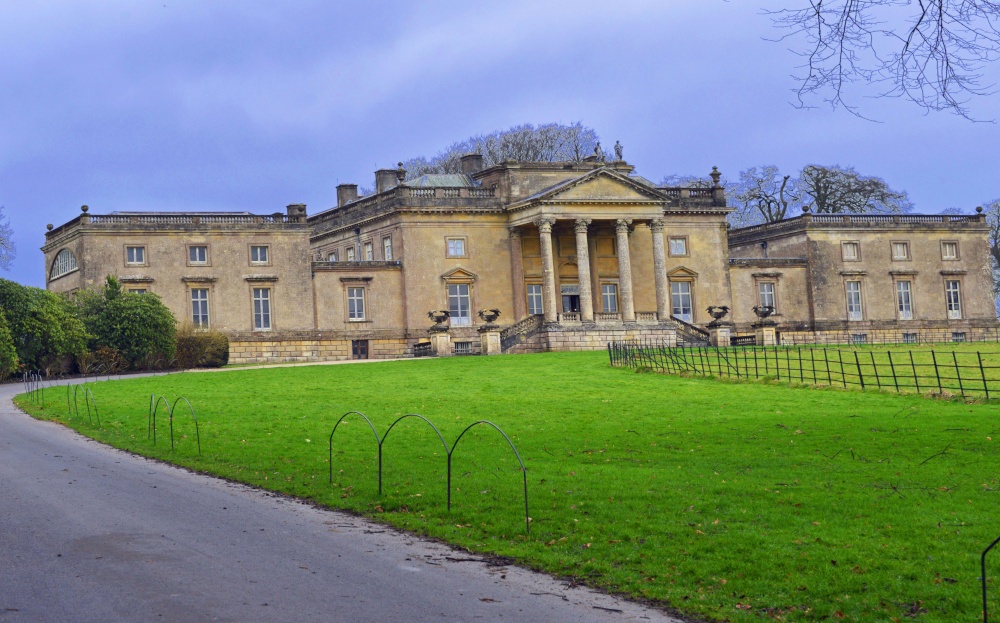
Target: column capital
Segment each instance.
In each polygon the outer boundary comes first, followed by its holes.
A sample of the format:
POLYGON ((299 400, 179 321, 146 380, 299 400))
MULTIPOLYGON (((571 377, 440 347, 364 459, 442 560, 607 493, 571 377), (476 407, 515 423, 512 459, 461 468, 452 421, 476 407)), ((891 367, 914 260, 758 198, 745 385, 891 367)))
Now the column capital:
POLYGON ((653 233, 662 233, 664 230, 664 220, 660 218, 656 218, 651 220, 648 224, 648 226, 653 233))
POLYGON ((575 219, 574 229, 576 233, 586 233, 589 225, 592 223, 592 219, 575 219))
POLYGON ((541 233, 550 234, 553 226, 557 220, 555 218, 547 217, 543 217, 535 220, 535 224, 538 228, 541 233))
POLYGON ((522 235, 520 228, 516 226, 508 226, 509 236, 511 238, 520 238, 522 235))
POLYGON ((616 233, 629 233, 631 222, 632 224, 632 219, 618 219, 616 222, 616 233))

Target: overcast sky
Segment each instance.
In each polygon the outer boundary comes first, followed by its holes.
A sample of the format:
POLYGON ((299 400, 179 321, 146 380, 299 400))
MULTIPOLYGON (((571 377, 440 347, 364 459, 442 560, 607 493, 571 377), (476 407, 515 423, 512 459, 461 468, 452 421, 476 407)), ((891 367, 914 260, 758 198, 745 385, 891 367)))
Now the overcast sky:
MULTIPOLYGON (((241 210, 270 214, 291 203, 306 203, 311 214, 334 205, 337 183, 373 184, 373 170, 419 155, 429 156, 468 136, 524 123, 579 122, 596 130, 607 148, 619 139, 636 172, 656 181, 668 174, 707 174, 714 164, 731 179, 752 165, 773 164, 794 175, 807 163, 853 166, 862 174, 882 176, 893 188, 908 191, 917 212, 936 213, 948 207, 971 208, 1000 196, 1000 125, 923 111, 901 100, 855 98, 876 124, 821 104, 810 110, 795 109, 792 75, 799 60, 785 44, 766 41, 777 34, 760 8, 792 3, 763 0, 605 0, 470 2, 312 2, 77 0, 70 2, 4 2, 0 8, 0 200, 14 230, 18 253, 12 269, 0 276, 44 287, 43 244, 46 223, 60 224, 77 216, 82 203, 98 214, 119 210, 241 210)), ((995 95, 974 101, 972 113, 982 119, 1000 119, 1000 99, 995 95)), ((1000 70, 993 67, 988 82, 1000 82, 1000 70)))

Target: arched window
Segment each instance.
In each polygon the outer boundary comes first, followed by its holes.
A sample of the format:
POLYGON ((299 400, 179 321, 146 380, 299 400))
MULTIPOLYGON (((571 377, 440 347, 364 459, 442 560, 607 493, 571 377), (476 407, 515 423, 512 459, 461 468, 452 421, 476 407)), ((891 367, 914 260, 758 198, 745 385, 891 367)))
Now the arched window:
POLYGON ((78 265, 75 255, 68 249, 62 249, 56 256, 53 262, 49 280, 55 279, 77 269, 78 265))

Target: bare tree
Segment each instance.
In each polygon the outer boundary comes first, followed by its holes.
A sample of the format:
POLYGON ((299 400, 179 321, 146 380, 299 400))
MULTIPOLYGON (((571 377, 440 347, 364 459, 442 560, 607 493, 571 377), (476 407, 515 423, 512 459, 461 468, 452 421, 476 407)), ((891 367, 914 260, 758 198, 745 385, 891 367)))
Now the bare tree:
POLYGON ((568 125, 554 123, 535 126, 530 123, 512 127, 507 130, 478 135, 453 144, 429 160, 423 157, 413 158, 402 163, 410 179, 424 174, 445 173, 457 173, 461 171, 460 157, 469 153, 478 153, 483 155, 485 167, 492 166, 505 161, 526 162, 550 162, 567 161, 578 162, 593 153, 598 137, 595 131, 579 122, 568 125))
POLYGON ((967 104, 973 96, 992 94, 993 85, 982 85, 983 69, 1000 57, 1000 2, 980 0, 808 0, 808 6, 765 11, 777 26, 787 32, 778 40, 802 39, 804 43, 798 52, 804 59, 797 92, 800 105, 805 106, 808 99, 817 96, 834 107, 842 106, 861 117, 859 109, 849 101, 851 84, 875 85, 879 95, 905 98, 928 111, 946 110, 971 119, 967 104))
POLYGON ((9 222, 4 216, 4 206, 0 206, 0 268, 8 271, 16 253, 16 249, 13 237, 13 231, 9 224, 9 222))
MULTIPOLYGON (((690 174, 671 174, 663 177, 659 184, 660 187, 681 188, 709 188, 713 186, 713 182, 709 177, 690 174)), ((720 183, 724 187, 728 186, 724 177, 720 183)))
POLYGON ((782 175, 776 165, 766 165, 759 167, 753 167, 740 172, 739 182, 727 188, 727 196, 735 210, 728 219, 733 226, 745 226, 765 222, 779 221, 794 215, 789 213, 791 208, 802 207, 802 193, 799 189, 799 179, 790 175, 782 175))
POLYGON ((894 191, 882 178, 861 176, 851 167, 808 165, 801 172, 798 186, 803 196, 803 201, 810 202, 816 213, 891 213, 908 212, 912 206, 905 191, 894 191))

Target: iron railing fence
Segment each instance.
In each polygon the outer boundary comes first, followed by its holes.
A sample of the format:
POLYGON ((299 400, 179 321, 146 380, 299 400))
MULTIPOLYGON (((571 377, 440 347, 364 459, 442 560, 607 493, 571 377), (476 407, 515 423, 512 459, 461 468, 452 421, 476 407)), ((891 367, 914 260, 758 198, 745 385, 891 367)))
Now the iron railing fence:
POLYGON ((646 340, 608 342, 610 365, 675 374, 682 373, 752 379, 772 378, 779 381, 849 388, 872 388, 897 392, 928 393, 990 399, 1000 397, 1000 352, 961 352, 938 349, 907 350, 839 349, 817 347, 755 346, 737 346, 726 348, 704 347, 683 348, 669 346, 663 342, 646 340))

